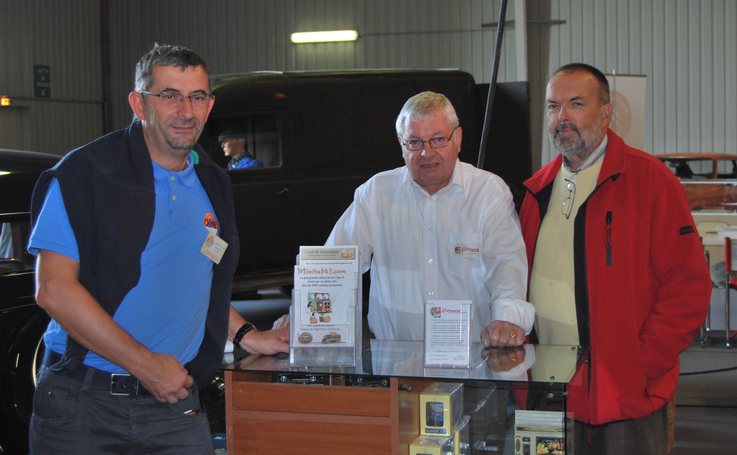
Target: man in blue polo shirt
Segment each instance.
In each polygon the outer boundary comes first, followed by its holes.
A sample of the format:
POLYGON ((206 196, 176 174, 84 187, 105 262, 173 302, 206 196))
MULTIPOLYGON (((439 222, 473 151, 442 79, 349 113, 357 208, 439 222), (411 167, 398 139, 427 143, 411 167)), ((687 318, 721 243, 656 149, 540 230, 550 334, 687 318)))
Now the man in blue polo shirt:
POLYGON ((207 418, 200 409, 198 389, 212 377, 220 363, 226 338, 252 353, 270 354, 288 351, 288 329, 259 332, 230 306, 232 276, 238 261, 239 248, 229 179, 196 144, 213 104, 209 74, 205 62, 190 49, 158 44, 137 63, 135 91, 128 98, 137 119, 128 128, 109 134, 68 154, 59 164, 42 175, 34 192, 32 210, 34 226, 28 250, 37 255, 37 301, 53 318, 45 335, 46 353, 35 396, 30 435, 31 453, 213 453, 207 418))

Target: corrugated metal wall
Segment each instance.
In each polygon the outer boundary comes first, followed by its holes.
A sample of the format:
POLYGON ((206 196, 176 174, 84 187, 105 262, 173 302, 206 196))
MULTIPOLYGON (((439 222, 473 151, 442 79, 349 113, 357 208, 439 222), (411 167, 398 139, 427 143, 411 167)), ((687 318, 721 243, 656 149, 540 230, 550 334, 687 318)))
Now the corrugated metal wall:
MULTIPOLYGON (((99 19, 97 2, 85 1, 48 1, 32 0, 26 1, 0 0, 0 95, 10 96, 13 101, 12 111, 20 112, 22 128, 11 142, 23 148, 60 154, 95 137, 102 131, 101 96, 101 73, 99 19), (51 98, 44 98, 34 96, 34 65, 49 66, 51 98)), ((0 148, 7 141, 0 137, 0 148)), ((0 108, 0 120, 4 114, 0 108)))
MULTIPOLYGON (((482 27, 482 23, 496 21, 502 0, 451 2, 447 0, 366 0, 362 1, 314 0, 258 0, 252 1, 220 0, 205 2, 201 0, 175 0, 142 2, 122 0, 111 0, 111 17, 119 18, 111 23, 113 55, 121 66, 132 68, 136 61, 155 41, 180 44, 194 49, 206 58, 213 74, 267 70, 283 71, 298 70, 371 68, 460 68, 472 73, 480 81, 488 82, 491 73, 495 40, 495 29, 482 27), (292 32, 331 29, 357 29, 360 35, 359 41, 350 43, 292 44, 289 37, 292 32)), ((514 33, 505 40, 505 56, 500 67, 501 80, 515 77, 514 33)), ((130 90, 132 78, 124 72, 114 71, 116 90, 130 90)))
MULTIPOLYGON (((737 104, 737 2, 730 0, 691 1, 687 0, 609 0, 605 1, 561 0, 550 2, 550 18, 567 20, 565 25, 552 28, 549 38, 548 64, 540 67, 539 79, 559 66, 572 61, 583 61, 610 73, 615 71, 620 74, 643 74, 647 76, 645 128, 645 150, 652 153, 698 152, 737 153, 737 111, 728 107, 737 104)), ((545 139, 542 157, 543 164, 552 160, 549 143, 545 139)))
MULTIPOLYGON (((259 70, 299 70, 360 68, 455 67, 472 73, 478 82, 489 82, 497 30, 481 25, 497 21, 501 0, 108 0, 24 1, 0 0, 0 94, 14 96, 24 115, 23 142, 29 148, 62 153, 102 134, 102 43, 101 12, 109 9, 111 97, 114 129, 127 125, 132 117, 126 99, 133 83, 133 64, 155 41, 185 45, 205 56, 215 74, 259 70), (357 29, 361 37, 353 43, 294 45, 288 40, 291 32, 325 29, 357 29), (32 65, 50 65, 52 82, 51 102, 33 97, 32 65)), ((645 149, 653 153, 694 151, 732 153, 737 149, 737 112, 727 107, 737 105, 737 3, 733 0, 527 0, 528 65, 532 106, 534 167, 550 162, 552 154, 545 131, 544 102, 546 80, 557 66, 573 61, 589 62, 606 72, 645 74, 648 78, 646 108, 645 149)), ((505 35, 499 81, 516 81, 515 39, 512 26, 505 35)), ((513 21, 515 2, 511 0, 506 18, 513 21)))

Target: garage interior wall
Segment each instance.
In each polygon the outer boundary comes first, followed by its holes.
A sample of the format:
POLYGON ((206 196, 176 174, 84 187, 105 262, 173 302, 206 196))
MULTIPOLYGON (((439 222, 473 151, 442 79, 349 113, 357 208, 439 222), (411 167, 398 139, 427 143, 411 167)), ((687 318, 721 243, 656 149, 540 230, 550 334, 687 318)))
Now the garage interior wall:
MULTIPOLYGON (((21 143, 23 148, 61 154, 101 135, 106 130, 125 127, 132 119, 126 96, 133 86, 133 65, 156 41, 192 47, 207 60, 213 73, 271 70, 279 71, 366 68, 459 68, 472 74, 480 84, 490 81, 497 29, 490 25, 498 20, 501 0, 225 0, 28 0, 23 2, 0 0, 0 94, 13 98, 13 116, 21 115, 20 139, 0 137, 0 145, 21 143), (356 29, 361 37, 356 42, 295 45, 288 40, 291 32, 329 29, 356 29), (47 99, 34 96, 33 65, 50 67, 51 97, 47 99), (110 114, 103 115, 104 89, 109 88, 110 114)), ((734 153, 737 149, 737 111, 726 107, 737 105, 737 3, 733 0, 527 0, 526 5, 527 29, 527 64, 531 98, 533 166, 535 170, 553 158, 545 126, 544 106, 545 86, 552 70, 574 60, 589 63, 608 73, 647 75, 645 150, 651 153, 680 152, 734 153)), ((517 81, 514 23, 507 23, 498 82, 517 81)), ((514 21, 516 1, 509 1, 507 21, 514 21)))
POLYGON ((0 0, 0 96, 9 96, 13 103, 8 107, 0 107, 0 123, 13 119, 13 128, 1 128, 0 148, 16 148, 61 154, 98 136, 102 133, 99 6, 95 1, 26 1, 0 0), (49 67, 50 94, 48 98, 34 96, 34 69, 36 65, 49 67))

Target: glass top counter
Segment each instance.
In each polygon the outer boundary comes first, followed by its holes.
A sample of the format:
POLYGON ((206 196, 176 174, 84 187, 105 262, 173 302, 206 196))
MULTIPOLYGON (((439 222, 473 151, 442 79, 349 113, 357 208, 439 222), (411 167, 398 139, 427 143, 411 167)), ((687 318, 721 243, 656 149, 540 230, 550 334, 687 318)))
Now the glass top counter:
POLYGON ((291 365, 287 354, 270 356, 251 355, 239 349, 225 355, 222 366, 222 370, 275 373, 347 375, 424 378, 524 382, 565 385, 569 383, 588 349, 578 346, 546 345, 526 345, 515 347, 484 348, 481 343, 474 343, 471 349, 471 368, 426 368, 424 364, 424 343, 420 341, 389 341, 372 339, 363 342, 355 367, 338 367, 326 365, 326 357, 331 354, 330 348, 314 348, 314 361, 306 365, 291 365))

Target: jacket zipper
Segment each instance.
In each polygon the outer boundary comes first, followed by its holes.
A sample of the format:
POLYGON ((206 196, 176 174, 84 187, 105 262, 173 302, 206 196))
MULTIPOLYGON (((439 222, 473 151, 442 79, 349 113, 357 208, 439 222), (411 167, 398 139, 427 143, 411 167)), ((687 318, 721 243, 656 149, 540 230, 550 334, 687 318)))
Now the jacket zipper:
POLYGON ((607 266, 611 266, 612 264, 611 236, 611 227, 613 214, 610 210, 606 214, 606 252, 607 266))

